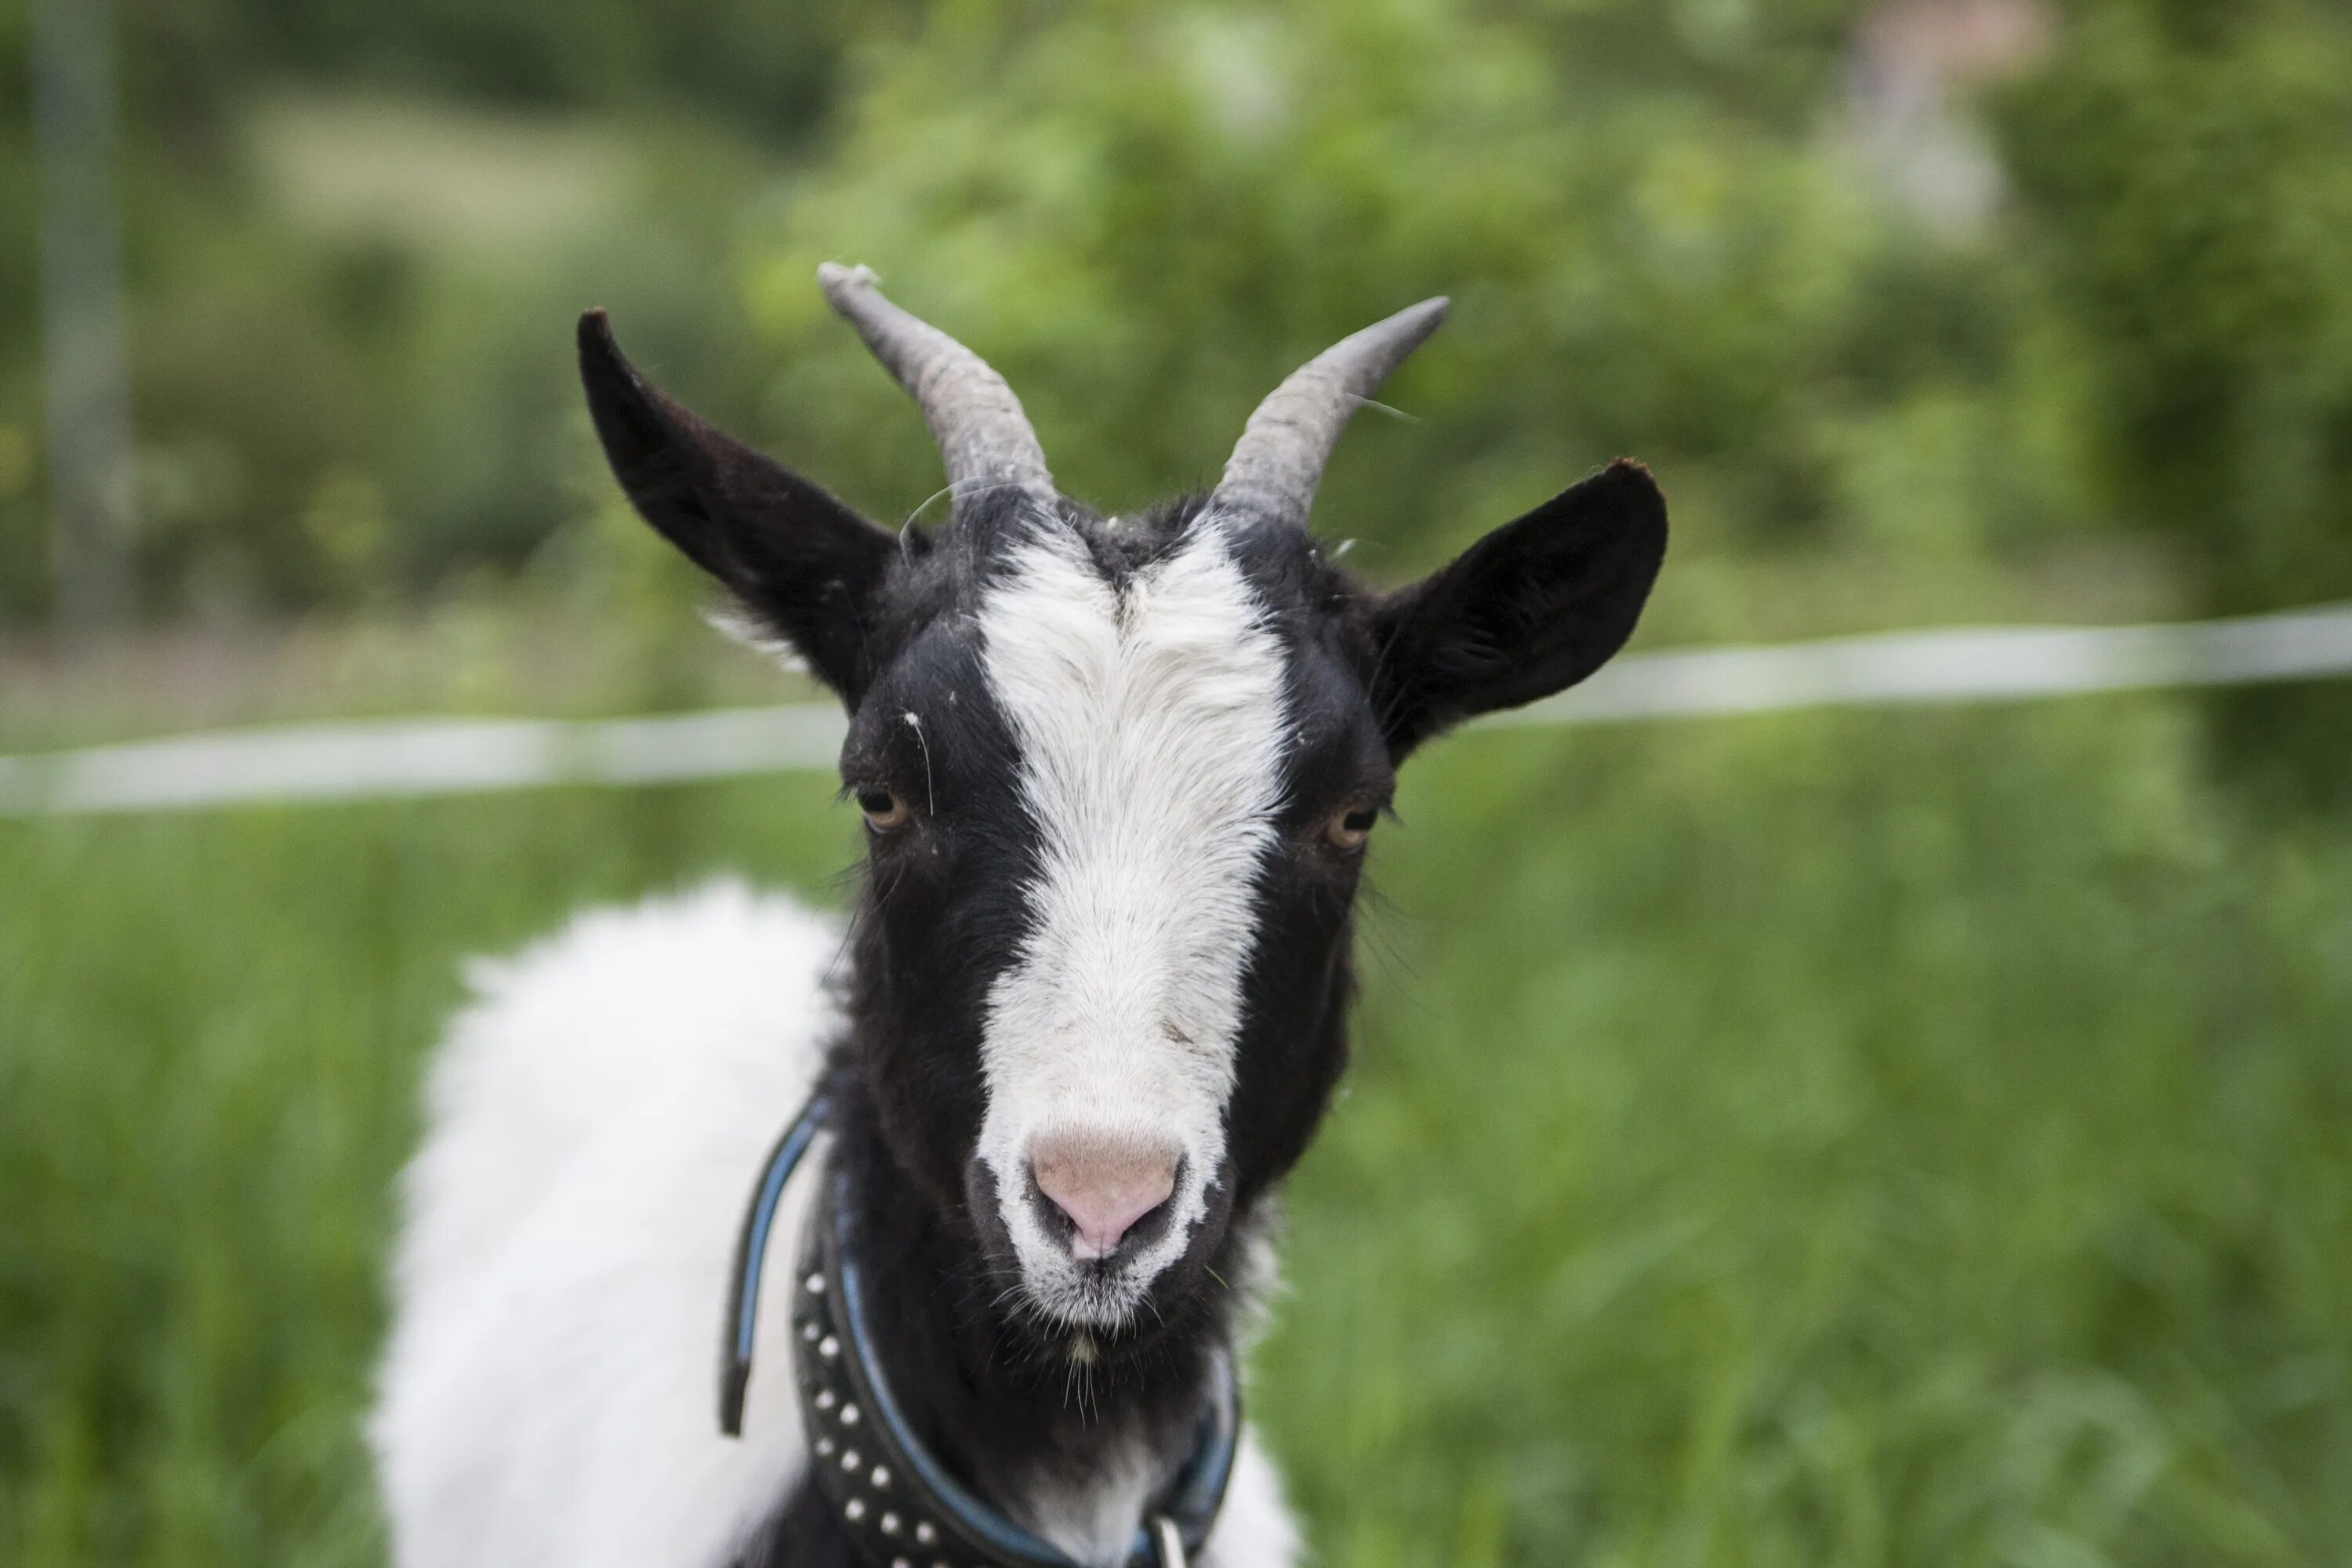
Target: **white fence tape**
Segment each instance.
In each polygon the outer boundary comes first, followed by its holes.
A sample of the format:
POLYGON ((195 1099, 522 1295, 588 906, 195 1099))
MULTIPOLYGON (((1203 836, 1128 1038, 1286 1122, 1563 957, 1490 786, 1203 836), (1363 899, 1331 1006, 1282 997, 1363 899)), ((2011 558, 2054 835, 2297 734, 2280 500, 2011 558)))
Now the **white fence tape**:
MULTIPOLYGON (((0 816, 189 808, 247 803, 415 796, 563 784, 645 784, 833 766, 844 724, 835 709, 810 704, 592 722, 445 719, 281 726, 0 759, 0 816)), ((2009 700, 2140 689, 2305 679, 2352 674, 2352 604, 2228 620, 2114 627, 1982 627, 1853 637, 1773 647, 1723 647, 1625 657, 1572 691, 1484 721, 1487 725, 1549 724, 1699 717, 1827 706, 1927 704, 2009 700)))

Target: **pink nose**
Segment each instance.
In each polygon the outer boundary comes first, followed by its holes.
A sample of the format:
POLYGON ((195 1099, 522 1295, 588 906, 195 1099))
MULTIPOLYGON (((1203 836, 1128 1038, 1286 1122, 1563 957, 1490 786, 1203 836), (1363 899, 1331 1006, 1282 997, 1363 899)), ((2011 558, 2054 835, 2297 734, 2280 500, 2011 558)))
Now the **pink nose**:
POLYGON ((1050 1135, 1033 1148, 1032 1169, 1038 1189, 1067 1216, 1073 1226, 1072 1256, 1081 1261, 1108 1258, 1135 1223, 1166 1202, 1172 1193, 1179 1159, 1177 1148, 1150 1139, 1077 1132, 1050 1135))

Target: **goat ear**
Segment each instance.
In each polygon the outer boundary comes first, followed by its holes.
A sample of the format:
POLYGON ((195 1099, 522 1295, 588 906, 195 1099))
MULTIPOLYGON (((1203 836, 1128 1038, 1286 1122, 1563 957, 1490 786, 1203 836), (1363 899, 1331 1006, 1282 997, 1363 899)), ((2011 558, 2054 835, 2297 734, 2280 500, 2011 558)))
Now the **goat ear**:
POLYGON ((1667 531, 1664 499, 1648 471, 1637 463, 1622 459, 1489 535, 1431 577, 1383 597, 1374 614, 1379 658, 1372 693, 1392 758, 1401 759, 1423 740, 1475 714, 1522 704, 1565 689, 1591 674, 1617 652, 1634 627, 1664 556, 1667 531))
POLYGON ((577 329, 581 374, 594 426, 618 483, 647 522, 734 595, 764 629, 779 635, 803 657, 815 675, 854 707, 872 678, 869 626, 875 598, 897 543, 896 539, 810 482, 707 424, 646 381, 621 353, 602 310, 583 313, 577 329))

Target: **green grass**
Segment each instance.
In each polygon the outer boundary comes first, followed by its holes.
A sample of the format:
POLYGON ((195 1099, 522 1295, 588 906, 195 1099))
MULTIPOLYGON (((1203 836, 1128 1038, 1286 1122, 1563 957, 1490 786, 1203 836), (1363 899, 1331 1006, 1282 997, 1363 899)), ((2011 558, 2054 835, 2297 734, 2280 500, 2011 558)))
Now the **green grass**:
MULTIPOLYGON (((1356 1072, 1293 1190, 1286 1294, 1255 1363, 1254 1401, 1328 1564, 2273 1564, 2352 1559, 2352 830, 2252 821, 2199 780, 2185 709, 2156 699, 1458 738, 1418 763, 1378 847, 1356 1072)), ((357 1414, 379 1328, 389 1179, 415 1132, 415 1078, 466 953, 512 945, 585 900, 621 898, 732 868, 832 899, 850 838, 824 780, 796 778, 634 794, 560 793, 399 805, 0 825, 0 1553, 9 1564, 344 1564, 382 1558, 357 1414)))

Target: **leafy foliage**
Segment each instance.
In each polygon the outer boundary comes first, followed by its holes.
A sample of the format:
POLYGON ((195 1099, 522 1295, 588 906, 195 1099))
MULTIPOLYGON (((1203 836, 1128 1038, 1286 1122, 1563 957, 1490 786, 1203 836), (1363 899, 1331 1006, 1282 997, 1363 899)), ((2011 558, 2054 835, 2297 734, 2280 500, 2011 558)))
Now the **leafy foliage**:
POLYGON ((2337 17, 2280 5, 2158 7, 2106 4, 2084 7, 2060 57, 2008 99, 2002 121, 2048 290, 2094 359, 2095 432, 2120 505, 2189 544, 2214 608, 2246 609, 2352 591, 2352 28, 2337 17))
MULTIPOLYGON (((1578 0, 1015 6, 982 1, 848 13, 709 0, 656 14, 629 6, 126 0, 123 16, 148 604, 162 616, 430 595, 479 574, 610 561, 564 347, 578 306, 606 303, 633 353, 697 402, 887 516, 914 510, 935 487, 914 418, 820 306, 809 273, 826 256, 872 261, 908 301, 982 346, 1022 388, 1071 488, 1115 507, 1207 479, 1255 398, 1306 353, 1415 297, 1454 293, 1455 321, 1391 394, 1414 422, 1350 444, 1322 514, 1380 572, 1409 570, 1621 452, 1649 458, 1673 484, 1681 556, 1826 546, 1932 563, 2139 535, 2163 550, 2199 607, 2258 608, 2344 591, 2351 387, 2345 27, 2315 3, 2229 6, 2089 0, 2064 12, 2047 58, 1995 98, 1998 148, 2016 197, 1972 234, 1923 225, 1889 192, 1855 123, 1857 0, 1578 0), (349 96, 403 92, 405 118, 353 119, 349 96), (404 147, 405 186, 377 166, 404 147)), ((0 247, 0 314, 17 329, 0 355, 0 618, 37 618, 45 602, 29 254, 0 247)), ((23 145, 0 137, 0 210, 31 216, 23 145)), ((22 22, 0 22, 0 59, 22 60, 22 22)))

